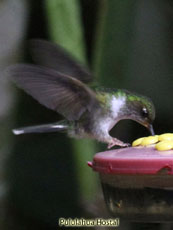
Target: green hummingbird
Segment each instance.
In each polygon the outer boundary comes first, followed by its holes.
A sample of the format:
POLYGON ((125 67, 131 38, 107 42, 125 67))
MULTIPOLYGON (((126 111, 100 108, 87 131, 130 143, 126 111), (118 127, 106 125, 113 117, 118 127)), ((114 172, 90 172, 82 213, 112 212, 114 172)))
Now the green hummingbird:
POLYGON ((68 136, 78 138, 91 138, 108 144, 109 149, 115 146, 119 146, 124 147, 129 145, 114 137, 110 136, 109 132, 121 119, 131 119, 147 127, 153 136, 154 132, 152 124, 155 117, 155 111, 153 103, 149 98, 121 89, 107 89, 96 87, 93 89, 86 85, 91 82, 93 78, 89 71, 81 65, 76 62, 66 51, 59 46, 47 41, 41 40, 31 40, 30 45, 32 55, 34 60, 39 65, 23 64, 17 64, 9 67, 7 71, 17 85, 43 105, 50 109, 54 110, 65 117, 65 119, 54 123, 33 126, 14 129, 13 133, 17 135, 21 134, 30 133, 56 132, 58 131, 67 132, 68 136))

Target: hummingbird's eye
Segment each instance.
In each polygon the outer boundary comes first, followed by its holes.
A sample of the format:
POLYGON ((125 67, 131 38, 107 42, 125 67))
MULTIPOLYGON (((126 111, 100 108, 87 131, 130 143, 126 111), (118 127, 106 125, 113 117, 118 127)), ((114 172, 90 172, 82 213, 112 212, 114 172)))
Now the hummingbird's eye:
POLYGON ((144 106, 142 109, 142 116, 145 118, 149 117, 148 116, 148 112, 146 108, 144 106))

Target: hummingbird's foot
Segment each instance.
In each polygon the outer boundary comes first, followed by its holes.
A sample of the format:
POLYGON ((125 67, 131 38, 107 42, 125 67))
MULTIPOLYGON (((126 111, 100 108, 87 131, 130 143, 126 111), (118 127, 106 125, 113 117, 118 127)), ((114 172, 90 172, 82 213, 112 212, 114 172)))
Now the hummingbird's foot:
POLYGON ((109 143, 107 148, 109 149, 113 147, 114 146, 128 147, 131 145, 129 143, 125 143, 115 138, 112 138, 111 142, 109 143))

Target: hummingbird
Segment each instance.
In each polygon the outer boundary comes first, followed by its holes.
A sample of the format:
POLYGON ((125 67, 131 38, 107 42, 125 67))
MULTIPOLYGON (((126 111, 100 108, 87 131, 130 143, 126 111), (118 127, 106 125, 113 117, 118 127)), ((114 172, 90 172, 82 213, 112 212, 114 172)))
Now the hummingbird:
POLYGON ((108 144, 108 150, 114 146, 125 147, 130 145, 114 137, 109 134, 110 130, 121 120, 126 119, 130 119, 135 121, 146 127, 153 136, 154 132, 152 124, 155 118, 155 109, 151 100, 144 96, 122 89, 109 89, 101 87, 90 88, 87 84, 91 83, 93 79, 92 75, 84 66, 80 64, 67 52, 63 48, 56 44, 43 40, 36 39, 30 41, 30 48, 33 59, 37 64, 16 64, 9 67, 8 66, 7 73, 16 84, 40 103, 49 109, 51 109, 62 115, 66 119, 49 124, 38 125, 13 129, 13 133, 17 135, 21 134, 32 133, 57 132, 67 132, 68 136, 76 138, 90 138, 108 144))

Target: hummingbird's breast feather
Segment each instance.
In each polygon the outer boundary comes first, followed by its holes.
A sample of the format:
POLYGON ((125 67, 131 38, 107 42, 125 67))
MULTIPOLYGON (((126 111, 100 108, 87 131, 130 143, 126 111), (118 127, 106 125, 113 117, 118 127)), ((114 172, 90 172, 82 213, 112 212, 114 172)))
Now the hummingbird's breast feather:
POLYGON ((97 92, 96 96, 99 101, 101 106, 102 106, 103 109, 110 111, 113 115, 114 116, 116 116, 124 105, 125 105, 126 101, 126 97, 122 94, 110 92, 100 91, 101 92, 97 92))
MULTIPOLYGON (((104 132, 105 133, 110 131, 121 118, 122 114, 121 109, 125 106, 126 100, 126 98, 109 94, 106 95, 105 94, 103 99, 102 97, 102 109, 101 109, 95 113, 94 120, 94 126, 98 133, 100 132, 104 132), (103 100, 104 98, 104 103, 103 104, 103 100)), ((101 96, 103 97, 103 95, 101 96)))
POLYGON ((118 121, 110 117, 105 117, 105 119, 101 120, 100 121, 98 127, 97 125, 98 133, 100 131, 105 132, 109 132, 114 126, 118 121))
POLYGON ((112 113, 112 115, 115 119, 118 118, 119 114, 120 116, 121 110, 125 105, 126 101, 126 98, 124 97, 117 97, 113 95, 110 101, 110 109, 112 113))
POLYGON ((93 138, 97 139, 102 140, 109 137, 109 132, 120 119, 121 117, 121 108, 124 106, 125 102, 125 98, 121 97, 116 97, 116 96, 109 93, 99 93, 99 95, 97 94, 98 99, 100 103, 100 106, 93 108, 94 109, 83 114, 83 115, 77 122, 75 126, 76 127, 74 131, 72 132, 70 136, 74 136, 78 138, 93 138))

